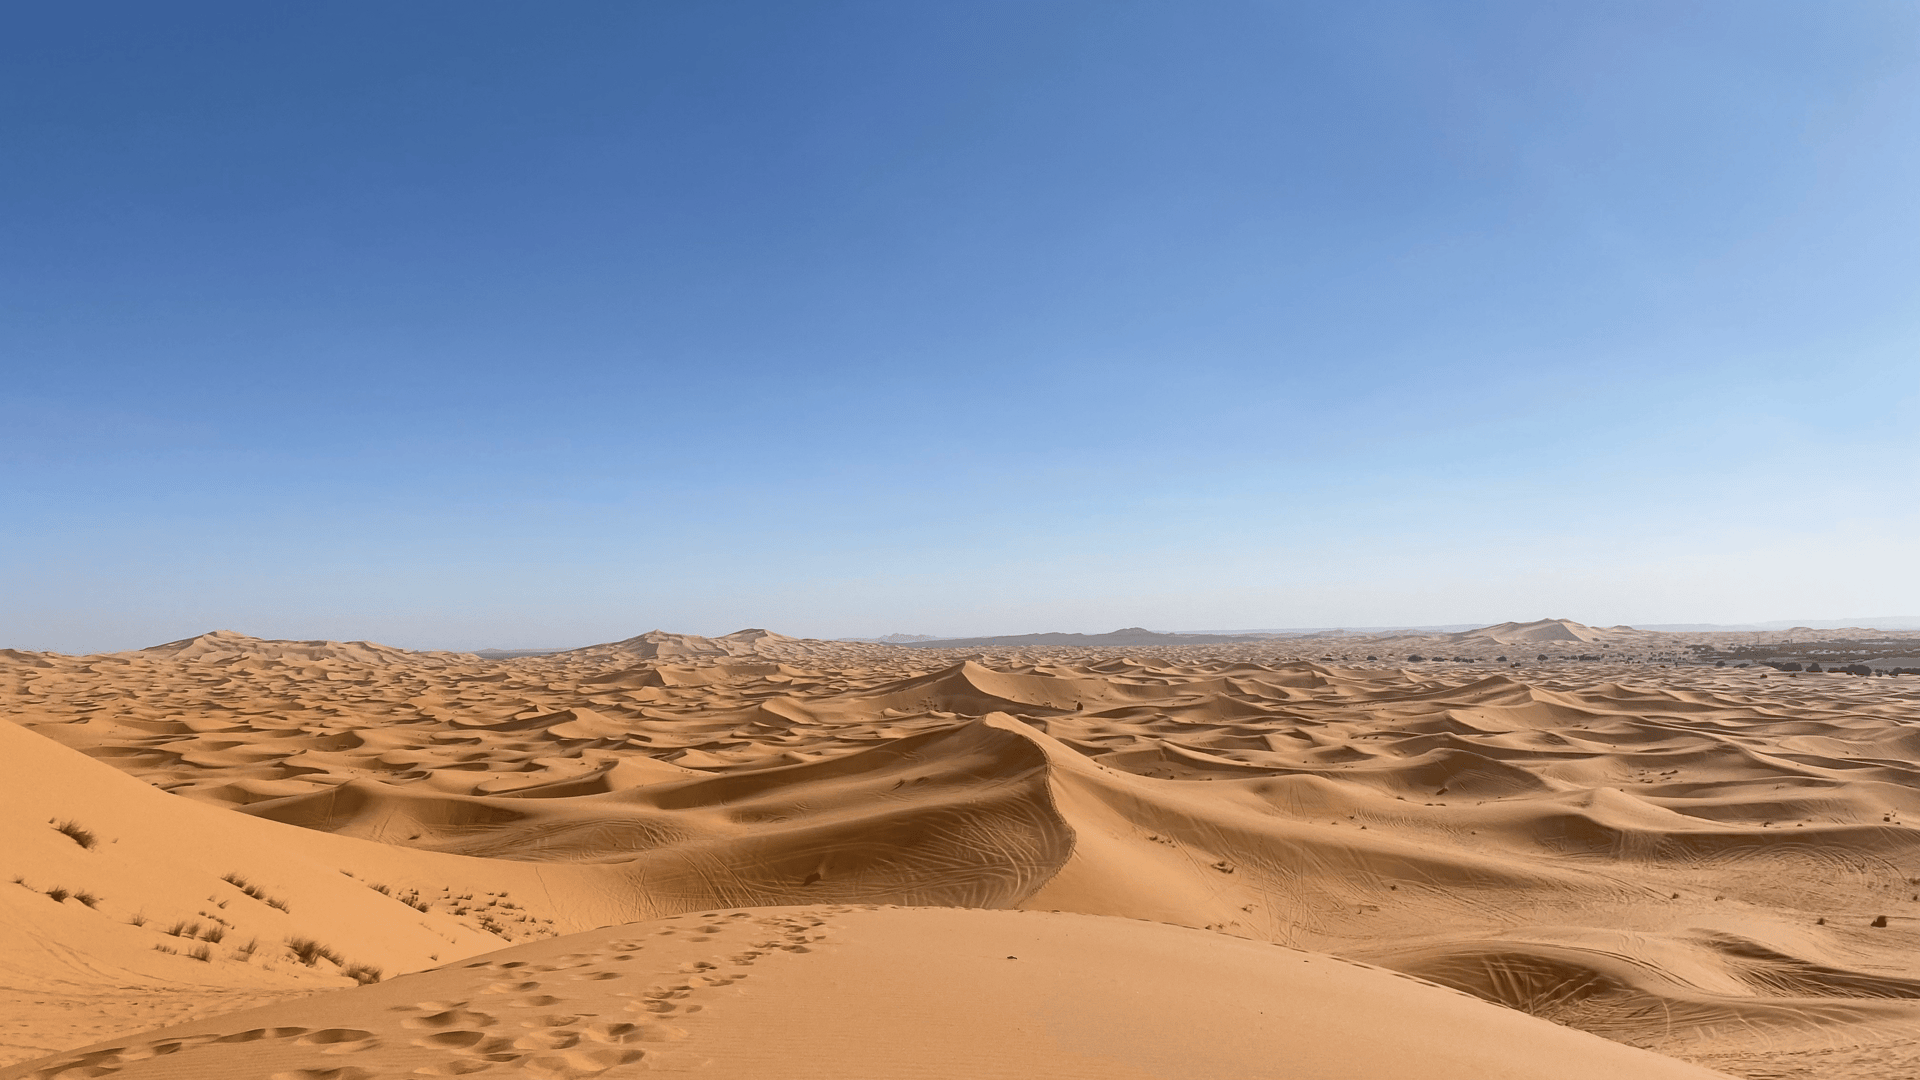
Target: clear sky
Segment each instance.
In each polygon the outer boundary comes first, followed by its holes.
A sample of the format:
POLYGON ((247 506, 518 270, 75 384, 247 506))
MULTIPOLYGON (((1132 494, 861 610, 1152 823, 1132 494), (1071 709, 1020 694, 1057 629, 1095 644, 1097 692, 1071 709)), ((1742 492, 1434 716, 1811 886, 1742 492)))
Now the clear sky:
POLYGON ((807 636, 1441 623, 1563 616, 1603 624, 1920 614, 1920 13, 1912 2, 1052 2, 169 2, 83 2, 0 7, 0 646, 78 651, 137 647, 220 627, 271 637, 367 638, 416 647, 562 647, 662 628, 712 634, 754 625, 807 636))

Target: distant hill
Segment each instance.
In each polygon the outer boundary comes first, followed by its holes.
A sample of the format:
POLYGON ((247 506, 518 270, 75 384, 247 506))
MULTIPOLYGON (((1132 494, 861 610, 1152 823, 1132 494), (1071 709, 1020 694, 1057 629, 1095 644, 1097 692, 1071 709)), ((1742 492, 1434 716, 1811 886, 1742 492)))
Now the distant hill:
POLYGON ((762 656, 768 647, 801 644, 801 640, 755 628, 713 638, 655 630, 620 641, 568 650, 566 656, 583 658, 618 657, 646 660, 672 660, 699 657, 762 656))
POLYGON ((1641 632, 1626 626, 1597 628, 1566 619, 1542 619, 1525 623, 1506 622, 1450 635, 1449 640, 1465 643, 1479 641, 1505 645, 1512 644, 1554 642, 1575 642, 1588 643, 1615 642, 1644 636, 1641 632))
POLYGON ((1241 634, 1190 634, 1155 632, 1139 627, 1130 627, 1103 634, 1047 633, 970 638, 921 640, 898 643, 907 647, 938 648, 1011 647, 1026 646, 1144 646, 1230 643, 1268 640, 1275 635, 1257 633, 1241 634))
POLYGON ((313 663, 338 661, 379 666, 401 665, 429 661, 459 660, 464 654, 450 652, 409 650, 367 641, 352 641, 263 639, 227 630, 216 630, 187 638, 125 653, 119 655, 224 663, 247 660, 262 660, 287 663, 313 663))

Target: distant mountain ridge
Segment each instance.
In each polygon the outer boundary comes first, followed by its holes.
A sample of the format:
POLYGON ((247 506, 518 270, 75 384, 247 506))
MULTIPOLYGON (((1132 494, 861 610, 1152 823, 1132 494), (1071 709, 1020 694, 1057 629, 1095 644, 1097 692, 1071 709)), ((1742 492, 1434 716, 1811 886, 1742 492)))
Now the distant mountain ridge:
POLYGON ((1267 640, 1275 636, 1270 634, 1186 634, 1151 631, 1141 627, 1130 627, 1103 634, 1045 633, 969 638, 917 640, 898 643, 909 648, 951 648, 1049 646, 1123 646, 1234 643, 1267 640))
MULTIPOLYGON (((418 650, 365 641, 263 639, 228 630, 217 630, 137 650, 102 655, 224 663, 257 660, 285 663, 347 662, 380 666, 426 660, 445 664, 466 656, 495 661, 558 655, 585 660, 612 658, 642 662, 740 659, 781 661, 832 656, 876 655, 871 650, 1006 647, 1142 647, 1323 640, 1330 644, 1363 642, 1450 643, 1464 647, 1527 644, 1573 646, 1584 644, 1649 646, 1712 634, 1813 635, 1851 639, 1879 633, 1910 634, 1920 630, 1920 617, 1899 616, 1852 620, 1781 621, 1761 624, 1667 624, 1597 627, 1562 618, 1472 626, 1366 627, 1218 632, 1154 631, 1136 626, 1098 634, 1054 632, 952 638, 896 633, 880 638, 809 639, 752 628, 714 637, 655 630, 618 641, 575 648, 450 650, 418 650)), ((17 650, 5 650, 9 656, 26 656, 17 650)))

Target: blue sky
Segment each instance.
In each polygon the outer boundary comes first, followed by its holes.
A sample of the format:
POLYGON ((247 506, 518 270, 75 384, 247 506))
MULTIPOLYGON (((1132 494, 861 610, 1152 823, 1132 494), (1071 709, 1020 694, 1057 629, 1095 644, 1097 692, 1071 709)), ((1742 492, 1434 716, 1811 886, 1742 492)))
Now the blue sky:
POLYGON ((418 647, 567 646, 665 628, 713 634, 751 625, 811 636, 1429 623, 1563 616, 1598 623, 1920 615, 1920 8, 1904 3, 1136 3, 459 3, 12 5, 0 11, 0 646, 80 651, 136 647, 222 626, 264 636, 369 638, 418 647))

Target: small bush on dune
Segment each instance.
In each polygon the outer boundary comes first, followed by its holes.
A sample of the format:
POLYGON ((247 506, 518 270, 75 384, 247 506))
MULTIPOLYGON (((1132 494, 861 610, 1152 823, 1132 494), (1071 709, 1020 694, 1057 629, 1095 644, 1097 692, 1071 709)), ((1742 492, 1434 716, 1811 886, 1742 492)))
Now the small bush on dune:
POLYGON ((361 986, 379 982, 382 976, 382 969, 369 965, 356 963, 346 967, 344 973, 348 976, 354 978, 361 986))
POLYGON ((186 955, 192 959, 203 962, 210 962, 211 951, 209 947, 205 945, 200 945, 189 951, 186 955))
POLYGON ((319 960, 324 959, 341 966, 343 961, 340 955, 328 947, 308 938, 297 937, 288 940, 288 946, 297 958, 307 966, 315 966, 319 960))
POLYGON ((99 897, 88 891, 83 890, 75 893, 74 898, 84 905, 90 908, 96 907, 99 902, 99 897))
POLYGON ((73 840, 84 849, 92 849, 96 843, 96 836, 91 832, 71 820, 54 823, 55 829, 73 840))
POLYGON ((64 902, 71 894, 67 889, 59 887, 55 887, 48 890, 46 895, 56 902, 64 902))
POLYGON ((225 933, 225 928, 217 924, 208 927, 199 934, 201 940, 217 944, 223 940, 225 933))
POLYGON ((268 896, 264 890, 236 873, 229 873, 221 878, 252 899, 261 901, 271 907, 284 912, 290 912, 288 904, 284 901, 268 896))

